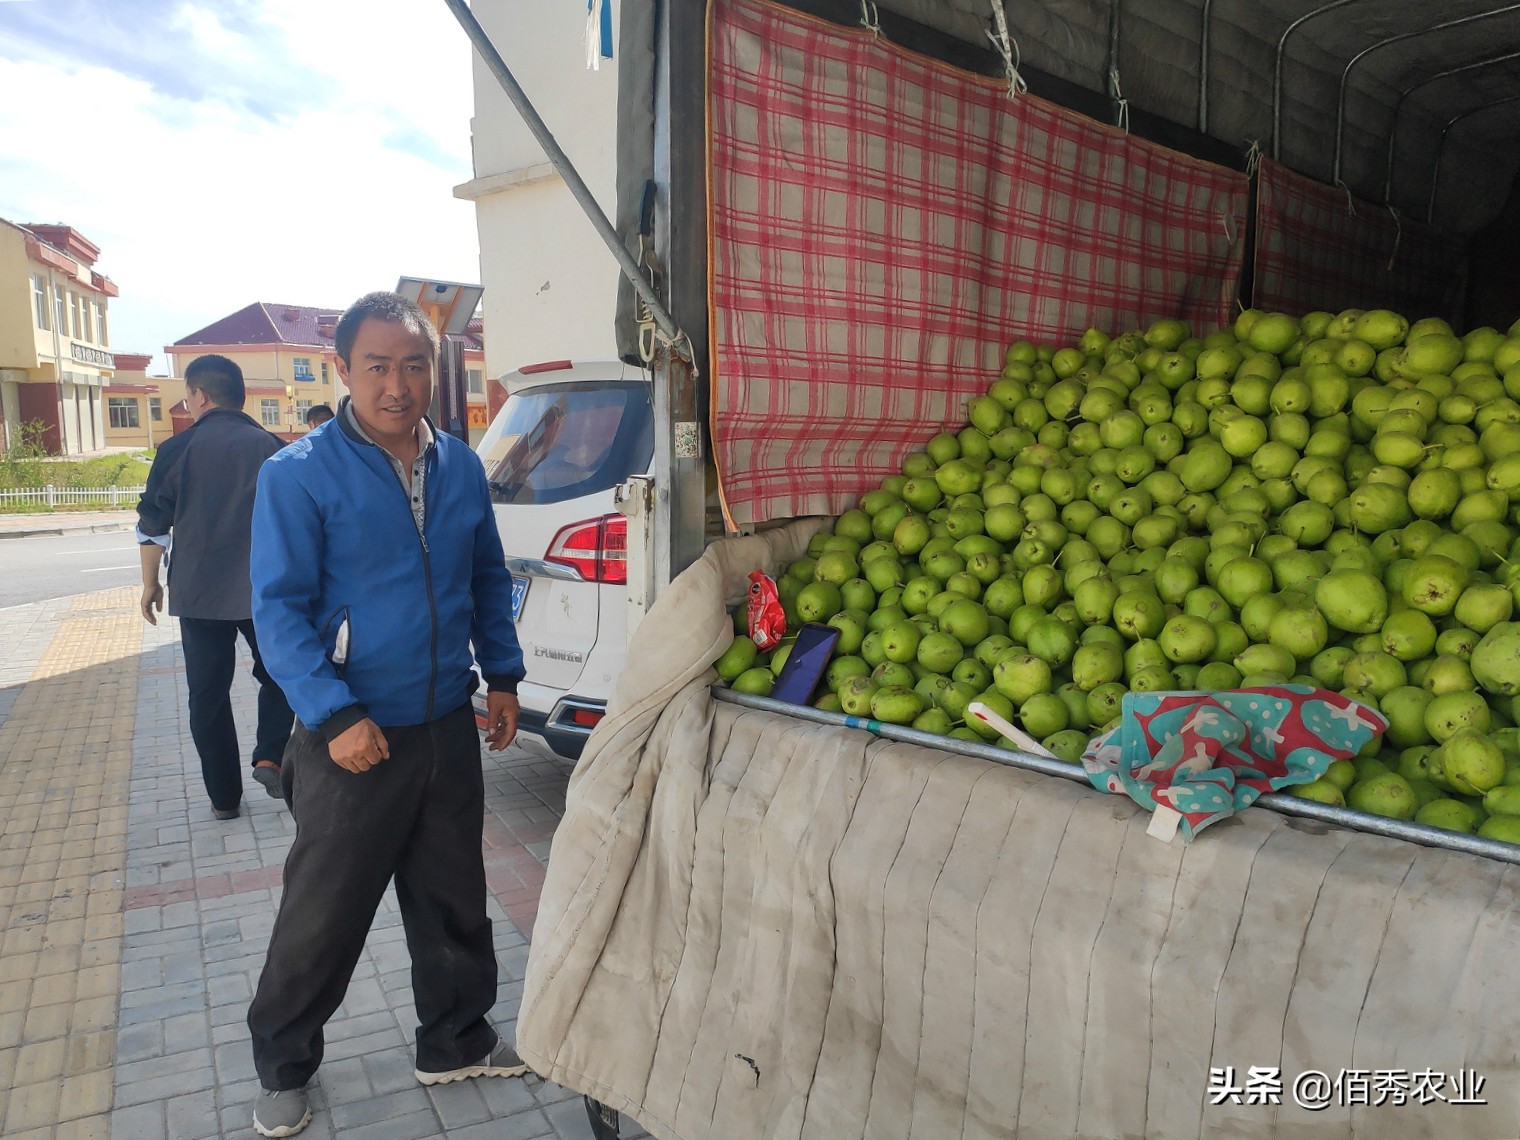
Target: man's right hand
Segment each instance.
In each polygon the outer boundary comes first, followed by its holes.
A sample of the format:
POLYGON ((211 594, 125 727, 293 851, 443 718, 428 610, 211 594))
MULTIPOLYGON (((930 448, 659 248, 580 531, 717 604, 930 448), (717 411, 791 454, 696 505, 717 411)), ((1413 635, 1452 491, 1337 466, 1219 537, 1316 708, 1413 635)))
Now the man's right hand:
POLYGON ((368 717, 351 726, 329 742, 329 752, 332 760, 341 767, 351 772, 360 773, 368 770, 389 757, 388 744, 380 728, 368 717))
POLYGON ((155 611, 162 612, 164 601, 164 590, 159 579, 160 567, 163 561, 164 547, 152 542, 141 542, 139 546, 140 560, 143 588, 140 603, 140 609, 145 620, 151 625, 157 625, 155 611))

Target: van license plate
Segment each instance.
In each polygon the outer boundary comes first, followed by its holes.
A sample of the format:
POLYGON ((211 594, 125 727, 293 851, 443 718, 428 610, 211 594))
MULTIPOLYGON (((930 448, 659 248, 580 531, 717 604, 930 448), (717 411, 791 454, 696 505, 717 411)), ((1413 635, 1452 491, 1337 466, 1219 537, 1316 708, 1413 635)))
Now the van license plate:
POLYGON ((526 578, 514 577, 512 588, 512 618, 514 623, 518 621, 523 608, 529 583, 526 578))

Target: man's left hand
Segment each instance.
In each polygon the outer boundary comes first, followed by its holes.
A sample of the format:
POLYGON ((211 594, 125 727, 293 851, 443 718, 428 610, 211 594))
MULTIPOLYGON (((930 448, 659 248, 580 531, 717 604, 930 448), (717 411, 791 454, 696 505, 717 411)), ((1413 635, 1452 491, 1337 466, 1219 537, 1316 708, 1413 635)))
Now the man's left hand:
POLYGON ((516 735, 520 714, 520 704, 516 694, 503 691, 491 691, 487 693, 486 739, 491 751, 499 751, 511 744, 516 735))

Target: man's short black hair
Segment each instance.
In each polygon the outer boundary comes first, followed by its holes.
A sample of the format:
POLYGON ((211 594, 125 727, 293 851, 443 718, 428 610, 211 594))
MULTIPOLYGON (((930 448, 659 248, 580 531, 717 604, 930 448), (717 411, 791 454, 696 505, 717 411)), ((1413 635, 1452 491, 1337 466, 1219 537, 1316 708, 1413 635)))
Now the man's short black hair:
POLYGON ((334 418, 335 414, 332 408, 325 403, 315 405, 308 409, 304 417, 308 428, 313 428, 325 422, 334 418))
POLYGON ((240 368, 234 361, 219 355, 207 355, 196 358, 185 368, 184 381, 187 391, 194 389, 203 392, 215 406, 242 410, 246 397, 245 381, 240 368))
POLYGON ((413 334, 420 334, 428 340, 431 360, 437 361, 439 346, 439 334, 430 320, 416 304, 394 292, 380 291, 367 294, 356 301, 339 318, 334 333, 335 354, 347 366, 351 364, 351 351, 359 329, 365 320, 370 318, 400 324, 413 334))

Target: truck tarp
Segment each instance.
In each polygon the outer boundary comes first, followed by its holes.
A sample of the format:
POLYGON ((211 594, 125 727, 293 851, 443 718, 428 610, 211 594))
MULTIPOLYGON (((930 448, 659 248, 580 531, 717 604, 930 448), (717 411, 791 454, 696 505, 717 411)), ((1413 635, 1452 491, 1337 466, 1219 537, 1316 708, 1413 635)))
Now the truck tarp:
MULTIPOLYGON (((1094 93, 1117 94, 1134 107, 1242 149, 1253 143, 1299 172, 1424 220, 1435 176, 1442 178, 1433 221, 1449 233, 1467 236, 1494 217, 1508 196, 1520 162, 1514 144, 1520 124, 1520 9, 1499 0, 1263 0, 1250 3, 1174 0, 1113 4, 1106 0, 1023 0, 1002 5, 1021 64, 1094 93)), ((985 45, 992 25, 993 0, 877 0, 876 6, 959 40, 985 45)))
POLYGON ((734 526, 845 510, 935 431, 963 426, 967 401, 984 393, 1012 339, 1069 344, 1091 326, 1117 333, 1172 317, 1210 331, 1234 320, 1246 240, 1249 188, 1245 175, 1139 139, 1033 96, 1010 98, 1006 83, 937 64, 858 29, 846 29, 761 0, 718 0, 709 11, 710 390, 713 449, 726 513, 734 526))
POLYGON ((1380 1137, 1513 1136, 1520 1132, 1520 956, 1516 956, 1520 868, 1249 809, 1185 846, 1146 835, 1147 815, 1127 799, 984 760, 714 701, 712 664, 734 637, 728 607, 743 597, 749 570, 779 568, 803 551, 814 520, 713 546, 666 590, 635 633, 627 670, 571 781, 538 911, 518 1027, 518 1049, 537 1073, 629 1114, 662 1140, 887 1137, 1380 1137))
MULTIPOLYGON (((1114 335, 1170 316, 1187 319, 1200 336, 1233 320, 1239 299, 1292 311, 1386 306, 1415 317, 1455 315, 1462 289, 1466 243, 1378 201, 1379 190, 1329 184, 1265 156, 1254 169, 1255 195, 1241 170, 1192 156, 1037 96, 1040 80, 1020 95, 1007 82, 915 50, 961 24, 890 24, 888 4, 873 6, 883 31, 819 17, 839 4, 716 0, 707 9, 705 56, 666 83, 680 98, 682 137, 705 134, 703 191, 679 213, 690 246, 694 221, 705 239, 706 313, 676 316, 699 330, 713 455, 730 530, 813 513, 837 513, 898 466, 914 440, 962 423, 964 402, 985 388, 1010 340, 1071 344, 1090 326, 1114 335), (909 47, 892 38, 911 27, 921 34, 909 47)), ((635 228, 654 153, 655 12, 636 3, 625 5, 620 100, 619 212, 624 234, 635 228)), ((1486 161, 1456 202, 1477 203, 1499 164, 1486 161)), ((1049 34, 1072 5, 1017 5, 1020 20, 1045 12, 1049 34)), ((1397 39, 1367 47, 1380 62, 1408 48, 1397 39)), ((618 341, 626 353, 634 338, 622 305, 618 341)), ((1464 24, 1430 42, 1463 41, 1464 24)), ((1224 45, 1231 17, 1212 15, 1224 45)), ((1122 24, 1143 39, 1150 23, 1122 24)))
MULTIPOLYGON (((1036 95, 1058 98, 1057 88, 1092 94, 1091 112, 1115 122, 1126 114, 1180 127, 1242 158, 1253 145, 1306 176, 1435 227, 1459 245, 1501 213, 1520 164, 1520 6, 1495 0, 1273 0, 1226 4, 1203 0, 1149 0, 1143 4, 1111 4, 1105 0, 1033 0, 1004 6, 1010 47, 1036 95)), ((637 232, 645 185, 654 174, 657 27, 665 0, 623 0, 620 10, 618 229, 631 238, 637 232)), ((987 75, 1003 67, 987 37, 997 30, 990 0, 793 0, 790 5, 853 27, 873 16, 885 34, 906 48, 975 63, 987 75)), ((625 353, 633 353, 632 292, 624 288, 618 330, 625 353)), ((675 77, 676 97, 703 98, 698 76, 675 77)))
POLYGON ((1435 230, 1364 201, 1349 198, 1344 191, 1305 177, 1266 157, 1257 169, 1252 304, 1259 309, 1301 313, 1316 309, 1330 310, 1385 308, 1399 313, 1432 316, 1450 315, 1458 310, 1466 254, 1435 230))

